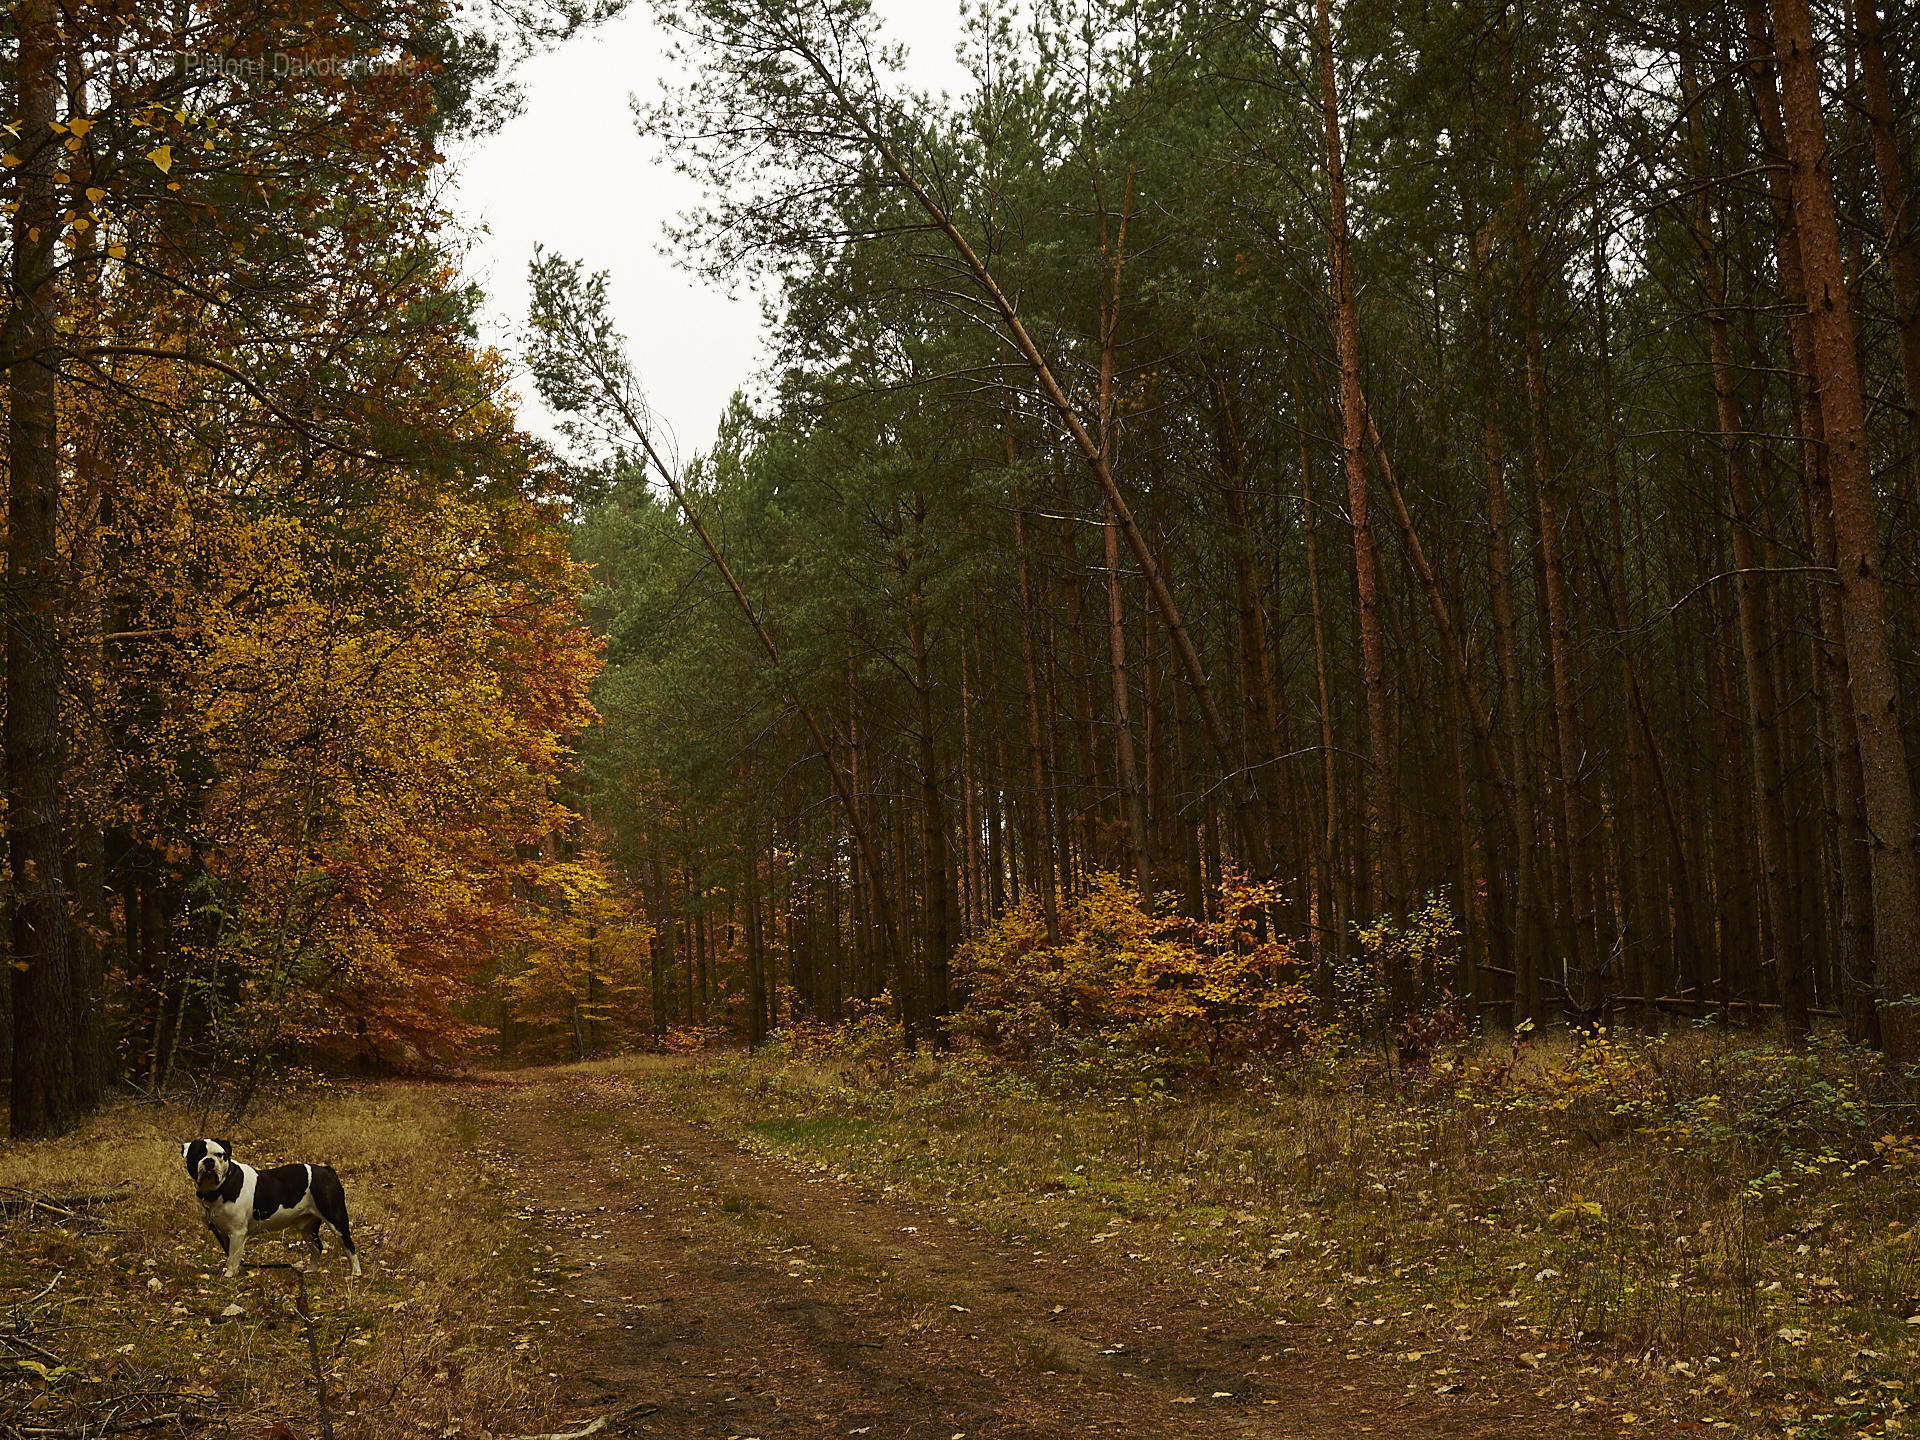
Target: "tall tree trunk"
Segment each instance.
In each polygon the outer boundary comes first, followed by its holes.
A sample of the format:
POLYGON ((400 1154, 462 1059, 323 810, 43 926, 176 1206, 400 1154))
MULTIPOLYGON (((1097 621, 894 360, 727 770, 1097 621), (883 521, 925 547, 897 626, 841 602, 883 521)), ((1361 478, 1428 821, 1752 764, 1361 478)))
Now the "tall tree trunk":
POLYGON ((1297 372, 1294 377, 1294 390, 1303 420, 1299 427, 1301 483, 1315 661, 1323 795, 1324 821, 1318 828, 1318 873, 1320 884, 1318 923, 1318 975, 1324 996, 1331 997, 1331 972, 1344 956, 1349 921, 1335 869, 1339 815, 1336 752, 1327 652, 1325 613, 1320 578, 1317 533, 1317 510, 1304 416, 1305 406, 1299 402, 1300 387, 1297 372))
MULTIPOLYGON (((1064 707, 1052 703, 1042 708, 1046 772, 1051 782, 1055 873, 1062 898, 1071 898, 1076 892, 1080 878, 1075 862, 1070 803, 1069 769, 1062 723, 1064 707)), ((1059 609, 1048 592, 1054 567, 1042 565, 1036 572, 1036 621, 1039 632, 1038 658, 1041 665, 1042 695, 1057 696, 1063 693, 1059 662, 1060 649, 1056 629, 1059 609)))
POLYGON ((765 1042, 768 1032, 768 1010, 760 874, 760 854, 757 843, 749 843, 746 857, 745 918, 748 982, 748 1041, 750 1049, 757 1049, 765 1042))
POLYGON ((1153 895, 1144 809, 1132 735, 1126 653, 1125 607, 1120 574, 1117 529, 1109 509, 1103 529, 1108 581, 1110 655, 1115 747, 1123 803, 1134 866, 1136 886, 1143 901, 1150 903, 1153 895))
POLYGON ((675 975, 675 917, 672 906, 670 867, 666 864, 664 848, 657 845, 650 863, 654 880, 655 898, 654 908, 660 948, 660 961, 654 977, 654 1016, 656 1037, 664 1036, 672 1018, 668 997, 668 980, 675 975))
MULTIPOLYGON (((1753 899, 1751 818, 1745 802, 1750 790, 1742 726, 1736 721, 1732 656, 1736 649, 1734 608, 1716 589, 1707 598, 1713 623, 1706 647, 1706 689, 1712 796, 1712 848, 1716 946, 1715 999, 1724 1023, 1736 995, 1752 999, 1749 964, 1756 945, 1753 899)), ((1717 533, 1703 556, 1703 573, 1721 573, 1723 556, 1717 533)))
MULTIPOLYGON (((916 586, 907 593, 906 607, 917 710, 922 832, 922 902, 925 931, 925 985, 928 1037, 938 1046, 945 1046, 948 1003, 950 939, 947 827, 940 783, 940 770, 934 735, 932 679, 928 653, 923 600, 916 586)), ((924 497, 915 494, 916 535, 925 525, 924 497)))
POLYGON ((1056 459, 1056 490, 1060 503, 1060 543, 1064 564, 1063 583, 1068 609, 1068 658, 1070 667, 1074 717, 1074 737, 1078 792, 1076 812, 1079 823, 1081 862, 1091 873, 1104 866, 1098 838, 1100 781, 1095 738, 1095 709, 1092 698, 1084 609, 1085 572, 1079 559, 1076 532, 1080 520, 1073 512, 1067 465, 1056 459))
POLYGON ((989 713, 993 718, 992 778, 988 790, 987 914, 995 919, 1006 912, 1010 889, 1014 905, 1018 903, 1018 873, 1014 865, 1015 849, 1009 847, 1005 833, 1012 775, 1007 764, 1005 712, 1000 679, 1000 649, 995 628, 984 632, 981 643, 988 648, 989 713))
POLYGON ((1911 1003, 1920 993, 1920 858, 1915 854, 1914 805, 1907 755, 1896 711, 1896 687, 1888 641, 1870 457, 1853 319, 1846 287, 1829 169, 1830 158, 1807 0, 1771 0, 1775 54, 1783 89, 1782 109, 1794 210, 1825 434, 1839 585, 1872 851, 1872 882, 1876 962, 1883 998, 1897 1003, 1882 1009, 1882 1031, 1889 1061, 1897 1072, 1920 1064, 1920 1008, 1911 1003))
MULTIPOLYGON (((1126 664, 1125 606, 1119 563, 1117 527, 1113 506, 1103 505, 1103 539, 1107 581, 1112 714, 1116 768, 1122 811, 1128 834, 1137 890, 1143 902, 1151 903, 1152 888, 1144 813, 1132 735, 1126 664)), ((1121 289, 1127 231, 1132 211, 1135 169, 1130 167, 1116 235, 1109 248, 1105 202, 1100 200, 1100 236, 1103 263, 1097 422, 1097 442, 1101 461, 1110 465, 1114 431, 1114 383, 1115 351, 1121 311, 1121 289)))
MULTIPOLYGON (((1514 943, 1513 1020, 1516 1025, 1540 1016, 1538 953, 1534 932, 1545 927, 1548 917, 1536 913, 1533 901, 1536 885, 1534 802, 1527 756, 1524 695, 1515 602, 1504 445, 1491 394, 1483 396, 1482 442, 1487 496, 1490 587, 1496 664, 1500 680, 1500 721, 1508 748, 1507 772, 1508 812, 1514 851, 1514 943)), ((1485 334, 1491 350, 1490 319, 1485 334)), ((1476 272, 1484 279, 1484 264, 1476 272)))
MULTIPOLYGON (((1040 894, 1049 946, 1059 944, 1058 908, 1053 861, 1054 854, 1036 654, 1036 623, 1023 512, 1017 490, 1013 496, 1013 521, 1021 615, 1021 653, 1027 704, 1029 768, 1029 847, 1027 853, 1030 883, 1040 894)), ((1010 433, 1007 438, 1010 466, 1014 460, 1014 443, 1010 433)))
POLYGON ((1802 939, 1790 897, 1792 868, 1780 756, 1778 707, 1774 691, 1766 574, 1756 529, 1744 434, 1737 410, 1721 260, 1713 226, 1704 156, 1698 128, 1698 93, 1689 33, 1683 24, 1681 66, 1695 194, 1693 222, 1707 304, 1710 364, 1722 456, 1725 463, 1732 506, 1732 537, 1742 658, 1746 677, 1747 711, 1766 909, 1771 927, 1783 1015, 1789 1033, 1798 1037, 1808 1031, 1802 939))
MULTIPOLYGON (((68 523, 70 560, 67 573, 74 642, 64 658, 71 671, 67 689, 77 713, 70 731, 84 735, 80 764, 70 766, 63 796, 63 829, 69 840, 67 884, 74 902, 72 936, 77 1010, 81 1021, 76 1068, 76 1100, 83 1111, 100 1105, 115 1066, 104 1001, 105 961, 102 939, 109 933, 109 879, 102 816, 109 812, 110 762, 103 736, 107 602, 103 540, 114 521, 107 483, 110 408, 96 402, 73 440, 75 505, 68 523)), ((70 236, 78 304, 74 338, 76 348, 98 345, 102 302, 99 227, 91 226, 70 236)), ((79 56, 69 49, 64 70, 69 120, 89 113, 86 78, 79 56)), ((94 186, 93 144, 83 135, 64 161, 74 191, 83 194, 94 186)))
POLYGON ((1513 73, 1512 14, 1502 24, 1501 54, 1508 99, 1507 134, 1512 180, 1513 233, 1521 299, 1526 391, 1541 554, 1540 579, 1545 601, 1544 630, 1550 681, 1548 694, 1558 766, 1558 792, 1568 905, 1580 982, 1575 1008, 1589 1020, 1604 1014, 1608 1003, 1608 977, 1598 950, 1583 768, 1586 751, 1580 731, 1572 621, 1562 544, 1560 482, 1551 454, 1543 336, 1539 316, 1541 266, 1533 250, 1531 209, 1521 145, 1522 111, 1519 80, 1513 73))
MULTIPOLYGON (((1874 956, 1871 837, 1868 833, 1856 711, 1850 701, 1845 619, 1837 579, 1815 574, 1808 581, 1817 724, 1822 736, 1822 777, 1827 843, 1839 881, 1838 954, 1843 1006, 1850 1038, 1880 1043, 1874 956)), ((1803 526, 1815 562, 1832 570, 1837 566, 1823 414, 1787 156, 1787 143, 1773 60, 1773 47, 1764 0, 1746 0, 1743 9, 1747 47, 1746 75, 1767 161, 1768 202, 1775 221, 1775 254, 1793 364, 1789 382, 1802 485, 1803 526)))
POLYGON ((1639 1023, 1644 1030, 1657 1032, 1660 940, 1671 929, 1671 909, 1663 899, 1657 902, 1648 829, 1652 807, 1642 735, 1633 715, 1636 633, 1627 575, 1625 530, 1618 464, 1618 446, 1608 293, 1610 272, 1606 238, 1596 214, 1594 241, 1594 288, 1604 427, 1603 470, 1608 518, 1608 564, 1595 567, 1604 589, 1610 580, 1613 624, 1620 653, 1620 719, 1626 771, 1624 835, 1616 828, 1621 884, 1626 974, 1640 994, 1639 1023))
POLYGON ((683 856, 681 870, 682 891, 686 903, 685 932, 681 937, 681 945, 685 955, 682 1018, 691 1027, 697 1020, 697 942, 693 920, 693 906, 696 890, 691 853, 683 856))
MULTIPOLYGON (((873 1000, 883 988, 884 941, 879 932, 878 917, 872 909, 870 893, 873 885, 866 848, 855 843, 850 856, 850 879, 856 896, 861 925, 862 950, 857 963, 856 993, 861 1000, 873 1000)), ((848 617, 847 688, 847 778, 854 808, 861 816, 868 833, 872 833, 871 806, 862 785, 860 710, 855 661, 856 626, 851 612, 848 617)))
POLYGON ((1234 631, 1238 649, 1244 763, 1253 771, 1254 783, 1246 793, 1258 802, 1258 812, 1242 817, 1243 828, 1264 823, 1266 842, 1276 864, 1276 874, 1290 887, 1298 883, 1300 867, 1293 850, 1293 817, 1287 813, 1282 782, 1285 749, 1280 743, 1274 702, 1276 693, 1257 563, 1258 544, 1252 532, 1247 494, 1248 481, 1238 404, 1224 377, 1213 376, 1210 383, 1216 443, 1224 487, 1232 549, 1234 631))
MULTIPOLYGON (((1864 800, 1865 785, 1856 709, 1848 700, 1850 690, 1845 618, 1837 585, 1821 576, 1810 584, 1815 625, 1813 652, 1827 714, 1829 766, 1828 827, 1840 881, 1839 954, 1842 1007, 1849 1037, 1866 1043, 1881 1044, 1873 885, 1873 847, 1864 800)), ((1814 443, 1803 506, 1814 557, 1817 563, 1837 565, 1836 543, 1826 473, 1826 447, 1814 443)), ((1820 409, 1817 394, 1806 408, 1807 434, 1819 435, 1820 409)))
MULTIPOLYGON (((1211 827, 1211 809, 1204 806, 1206 789, 1200 761, 1189 749, 1189 726, 1186 693, 1177 685, 1171 687, 1174 718, 1173 731, 1177 792, 1180 798, 1175 819, 1179 833, 1180 855, 1184 885, 1185 913, 1196 921, 1204 919, 1208 909, 1201 834, 1201 813, 1211 827)), ((1164 524, 1156 519, 1155 543, 1164 555, 1167 542, 1164 524)))
MULTIPOLYGON (((1317 47, 1329 197, 1329 240, 1342 425, 1342 441, 1357 578, 1363 685, 1367 704, 1369 751, 1368 792, 1370 816, 1376 831, 1383 899, 1394 923, 1404 925, 1408 908, 1402 859, 1399 808, 1393 780, 1395 764, 1384 646, 1379 609, 1382 580, 1370 513, 1358 325, 1337 92, 1333 58, 1329 0, 1317 0, 1317 47)), ((1403 1012, 1409 1001, 1409 978, 1398 964, 1390 978, 1396 1009, 1403 1012)))
MULTIPOLYGON (((1144 773, 1144 807, 1149 872, 1166 862, 1172 851, 1169 844, 1166 757, 1168 727, 1164 710, 1154 623, 1150 613, 1144 611, 1139 615, 1145 760, 1144 773)), ((1154 881, 1160 889, 1168 888, 1164 872, 1154 881)))
POLYGON ((1870 126, 1882 221, 1886 234, 1887 271, 1894 307, 1907 414, 1909 458, 1915 484, 1913 500, 1920 504, 1920 256, 1916 252, 1910 177, 1896 131, 1896 100, 1888 71, 1882 25, 1875 0, 1854 0, 1865 110, 1870 126))
POLYGON ((964 922, 969 931, 983 923, 984 917, 980 823, 976 805, 978 787, 972 727, 973 698, 970 686, 967 661, 968 647, 967 638, 963 637, 959 646, 962 734, 962 765, 963 823, 965 827, 964 874, 964 922))
POLYGON ((67 1132, 81 1117, 81 1089, 76 1039, 81 1030, 80 985, 67 894, 61 808, 63 662, 61 634, 64 587, 59 558, 60 476, 57 399, 55 245, 58 235, 54 176, 63 152, 56 132, 58 17, 52 0, 24 0, 17 14, 16 96, 22 163, 16 168, 11 307, 5 332, 10 400, 5 745, 13 981, 12 1135, 23 1138, 67 1132))

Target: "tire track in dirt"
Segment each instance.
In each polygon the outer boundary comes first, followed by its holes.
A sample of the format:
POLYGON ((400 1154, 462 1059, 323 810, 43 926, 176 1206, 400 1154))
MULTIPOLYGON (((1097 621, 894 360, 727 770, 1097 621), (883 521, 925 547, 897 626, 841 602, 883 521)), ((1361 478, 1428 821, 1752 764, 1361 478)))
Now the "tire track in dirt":
POLYGON ((660 1407, 610 1432, 684 1440, 864 1436, 879 1440, 1049 1440, 1070 1435, 1227 1436, 1280 1440, 1574 1436, 1597 1432, 1580 1417, 1550 1410, 1525 1391, 1497 1392, 1483 1379, 1453 1397, 1414 1387, 1375 1357, 1347 1361, 1316 1326, 1260 1324, 1202 1305, 1195 1293, 1066 1251, 1016 1251, 950 1216, 848 1182, 803 1175, 652 1107, 630 1078, 531 1072, 473 1097, 521 1181, 523 1200, 572 1277, 552 1298, 574 1310, 590 1345, 565 1380, 581 1417, 642 1401, 660 1407))

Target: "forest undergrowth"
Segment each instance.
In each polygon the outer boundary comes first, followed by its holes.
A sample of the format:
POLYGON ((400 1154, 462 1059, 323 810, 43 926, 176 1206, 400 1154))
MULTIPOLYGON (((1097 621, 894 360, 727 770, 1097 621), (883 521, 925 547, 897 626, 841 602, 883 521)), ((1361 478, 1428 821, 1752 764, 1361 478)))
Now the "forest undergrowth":
POLYGON ((164 1106, 130 1100, 96 1114, 76 1136, 0 1149, 0 1436, 116 1433, 179 1414, 190 1433, 230 1433, 284 1440, 330 1433, 344 1440, 521 1432, 526 1412, 551 1410, 561 1346, 552 1310, 531 1307, 537 1238, 511 1202, 502 1161, 488 1150, 478 1118, 457 1105, 458 1092, 346 1090, 311 1079, 276 1102, 254 1105, 241 1126, 220 1130, 189 1101, 164 1106), (352 1280, 331 1230, 319 1274, 305 1277, 306 1320, 293 1267, 305 1264, 304 1246, 285 1231, 252 1239, 241 1277, 226 1279, 219 1247, 204 1229, 178 1149, 184 1138, 212 1133, 230 1141, 240 1159, 261 1167, 303 1159, 332 1163, 344 1176, 364 1277, 352 1280), (50 1209, 26 1198, 122 1191, 125 1199, 50 1209))
POLYGON ((1604 1403, 1630 1432, 1686 1423, 1728 1433, 1812 1437, 1916 1432, 1910 1385, 1920 1366, 1920 1148, 1909 1110, 1886 1098, 1874 1054, 1827 1038, 1793 1049, 1765 1035, 1702 1024, 1657 1037, 1606 1031, 1450 1043, 1411 1071, 1367 1047, 1240 1066, 1201 1085, 1091 1084, 1087 1065, 1012 1067, 973 1046, 939 1058, 908 1056, 878 1019, 832 1029, 788 1029, 758 1056, 719 1055, 635 1077, 641 1088, 800 1167, 959 1207, 1010 1243, 1078 1244, 1103 1263, 1188 1275, 1209 1303, 1303 1324, 1354 1355, 1389 1353, 1405 1365, 1409 1385, 1450 1393, 1488 1363, 1537 1370, 1573 1410, 1604 1403))

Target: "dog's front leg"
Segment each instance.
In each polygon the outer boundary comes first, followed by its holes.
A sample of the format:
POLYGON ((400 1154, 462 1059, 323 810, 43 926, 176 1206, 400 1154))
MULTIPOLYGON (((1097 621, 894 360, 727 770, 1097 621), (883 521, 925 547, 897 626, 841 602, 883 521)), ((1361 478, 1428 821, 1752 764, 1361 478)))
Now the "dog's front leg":
POLYGON ((245 1230, 238 1230, 227 1236, 227 1246, 228 1256, 224 1274, 229 1278, 237 1277, 241 1268, 247 1237, 245 1230))

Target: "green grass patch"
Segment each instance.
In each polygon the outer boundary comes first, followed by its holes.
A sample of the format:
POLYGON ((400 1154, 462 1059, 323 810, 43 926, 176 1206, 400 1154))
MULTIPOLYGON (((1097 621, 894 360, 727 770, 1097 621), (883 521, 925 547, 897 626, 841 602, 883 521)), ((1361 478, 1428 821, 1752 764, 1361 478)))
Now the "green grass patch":
POLYGON ((802 1116, 786 1116, 747 1123, 742 1128, 748 1133, 774 1144, 787 1147, 831 1149, 866 1138, 875 1129, 872 1121, 831 1114, 814 1114, 802 1116))
POLYGON ((1409 1385, 1450 1383, 1464 1367, 1522 1367, 1555 1402, 1636 1417, 1632 1424, 1710 1423, 1751 1435, 1893 1433, 1908 1424, 1909 1377, 1919 1372, 1920 1187, 1899 1143, 1866 1142, 1851 1051, 1785 1052, 1747 1036, 1703 1029, 1658 1042, 1542 1040, 1529 1046, 1462 1049, 1423 1074, 1392 1073, 1366 1057, 1239 1073, 1229 1085, 1163 1097, 1052 1094, 965 1055, 894 1067, 710 1056, 639 1082, 677 1112, 777 1149, 794 1168, 892 1187, 902 1200, 964 1218, 1009 1244, 1081 1245, 1102 1263, 1185 1280, 1211 1304, 1266 1321, 1310 1321, 1344 1352, 1408 1356, 1409 1385))

